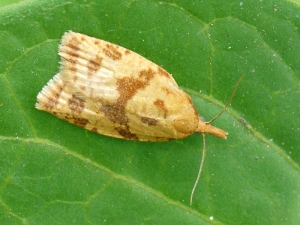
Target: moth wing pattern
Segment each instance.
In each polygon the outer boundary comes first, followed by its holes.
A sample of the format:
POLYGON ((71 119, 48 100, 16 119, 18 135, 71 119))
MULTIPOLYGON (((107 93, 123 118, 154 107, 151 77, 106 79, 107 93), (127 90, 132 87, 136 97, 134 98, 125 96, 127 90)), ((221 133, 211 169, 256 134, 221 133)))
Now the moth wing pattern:
POLYGON ((51 79, 38 95, 37 99, 36 108, 46 111, 69 122, 98 133, 119 138, 144 141, 166 141, 172 139, 183 138, 195 132, 199 121, 199 117, 189 96, 179 88, 172 76, 162 68, 136 53, 117 45, 81 34, 70 31, 64 34, 59 50, 59 54, 62 58, 60 72, 51 79))

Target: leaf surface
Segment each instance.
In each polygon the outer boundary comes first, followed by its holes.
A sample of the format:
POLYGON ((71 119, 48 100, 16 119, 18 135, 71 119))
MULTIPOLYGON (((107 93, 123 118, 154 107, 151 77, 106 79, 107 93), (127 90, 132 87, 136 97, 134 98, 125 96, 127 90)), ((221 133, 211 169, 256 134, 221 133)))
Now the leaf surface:
POLYGON ((300 166, 300 103, 299 79, 300 71, 299 5, 286 1, 183 1, 128 1, 124 0, 80 1, 39 0, 25 2, 0 9, 0 199, 0 224, 114 224, 300 224, 300 166), (161 143, 148 143, 122 140, 96 134, 75 126, 34 108, 38 92, 58 71, 59 59, 57 52, 61 36, 68 30, 82 33, 120 45, 136 52, 161 66, 173 75, 179 86, 191 96, 199 114, 208 120, 212 118, 224 107, 241 75, 245 76, 230 107, 214 124, 230 133, 226 141, 207 136, 207 154, 199 185, 195 193, 193 206, 189 206, 189 197, 197 174, 203 146, 201 135, 193 135, 185 139, 161 143))

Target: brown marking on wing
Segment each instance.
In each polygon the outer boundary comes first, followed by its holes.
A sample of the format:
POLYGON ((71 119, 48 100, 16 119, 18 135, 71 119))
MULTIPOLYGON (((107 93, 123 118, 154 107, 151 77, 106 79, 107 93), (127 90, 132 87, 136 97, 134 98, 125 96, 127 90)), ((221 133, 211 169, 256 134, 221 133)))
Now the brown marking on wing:
POLYGON ((95 127, 91 129, 92 132, 96 132, 97 134, 98 131, 99 130, 95 127))
POLYGON ((170 78, 171 76, 169 73, 160 67, 158 65, 158 74, 167 78, 170 78))
POLYGON ((68 99, 67 103, 69 107, 72 111, 77 113, 79 114, 84 110, 85 106, 85 101, 82 99, 78 97, 73 94, 72 97, 73 98, 68 99))
POLYGON ((77 77, 75 72, 73 76, 72 75, 72 80, 75 84, 76 83, 78 79, 78 75, 77 77))
POLYGON ((59 84, 58 82, 57 85, 56 85, 54 90, 53 88, 49 96, 45 96, 46 100, 43 101, 46 101, 42 103, 42 106, 45 110, 50 111, 57 105, 59 101, 57 100, 59 99, 62 92, 65 86, 65 83, 59 84))
POLYGON ((80 85, 80 90, 83 92, 85 92, 86 88, 86 86, 82 85, 80 85))
POLYGON ((88 72, 88 77, 91 78, 95 72, 97 72, 101 66, 101 63, 103 59, 102 57, 96 56, 95 59, 89 60, 87 64, 88 72))
POLYGON ((76 72, 77 70, 76 66, 78 63, 78 59, 80 56, 78 52, 80 51, 79 45, 80 43, 78 39, 74 37, 75 38, 70 39, 66 44, 66 49, 65 51, 66 55, 62 55, 62 57, 67 61, 65 62, 69 70, 73 71, 71 72, 76 72))
POLYGON ((71 48, 67 48, 66 50, 66 54, 69 56, 71 56, 67 59, 71 62, 76 61, 77 59, 78 57, 79 59, 79 54, 76 52, 79 50, 71 48), (72 60, 73 58, 73 61, 72 60))
POLYGON ((57 98, 53 97, 49 97, 49 99, 48 97, 46 101, 43 105, 43 109, 44 108, 48 111, 52 110, 57 104, 58 103, 57 98))
POLYGON ((113 106, 109 105, 102 105, 100 109, 107 118, 111 121, 115 123, 117 123, 121 125, 127 126, 128 121, 125 113, 124 108, 120 108, 114 105, 113 106))
POLYGON ((125 128, 125 129, 121 127, 116 127, 115 130, 117 130, 118 133, 126 139, 134 140, 138 140, 138 137, 134 134, 129 131, 129 129, 125 128))
POLYGON ((74 74, 77 70, 77 69, 76 65, 78 64, 78 60, 79 56, 76 52, 76 55, 74 52, 67 50, 66 51, 67 56, 66 54, 66 56, 62 55, 62 57, 63 57, 65 61, 64 64, 66 65, 67 69, 71 70, 74 74))
POLYGON ((126 49, 125 52, 126 55, 130 54, 132 52, 130 50, 126 49))
POLYGON ((80 51, 79 44, 80 44, 80 40, 77 39, 77 37, 72 37, 66 44, 67 47, 73 50, 71 51, 74 52, 80 51))
POLYGON ((119 52, 116 46, 112 45, 107 43, 105 46, 105 48, 103 50, 104 54, 108 57, 115 61, 118 60, 120 60, 122 56, 122 53, 119 52))
POLYGON ((121 78, 117 80, 117 89, 119 93, 119 96, 115 104, 110 105, 103 103, 101 107, 100 106, 100 111, 111 121, 120 125, 122 125, 115 129, 119 132, 118 133, 126 139, 131 139, 136 140, 138 139, 136 135, 130 132, 130 128, 128 124, 128 119, 126 115, 126 112, 125 108, 128 101, 135 95, 138 90, 146 88, 149 84, 151 79, 153 78, 155 74, 153 70, 149 69, 140 71, 139 78, 134 78, 129 76, 121 78))
POLYGON ((192 99, 187 95, 186 99, 192 106, 193 104, 192 99))
POLYGON ((66 68, 70 70, 73 74, 76 74, 77 70, 76 65, 76 63, 72 63, 74 62, 70 63, 67 63, 68 66, 66 68))
POLYGON ((127 101, 131 99, 136 93, 139 89, 143 89, 149 85, 150 80, 154 77, 155 73, 152 69, 147 69, 149 70, 142 70, 139 75, 138 79, 130 77, 124 77, 120 79, 118 79, 117 84, 117 89, 119 93, 120 94, 116 104, 118 106, 123 107, 126 105, 127 101))
POLYGON ((77 125, 81 127, 85 127, 89 122, 88 120, 84 118, 80 118, 74 117, 73 120, 74 120, 74 124, 77 125))
POLYGON ((168 95, 173 93, 169 88, 163 87, 162 86, 162 91, 166 92, 167 94, 168 95))
POLYGON ((153 104, 159 109, 163 111, 164 113, 164 117, 166 118, 168 110, 167 109, 163 100, 159 99, 155 100, 153 104))
POLYGON ((70 72, 75 74, 77 72, 77 68, 76 68, 75 64, 71 64, 70 66, 69 64, 68 70, 69 68, 70 72))
POLYGON ((150 126, 156 126, 158 122, 158 120, 151 118, 146 117, 142 117, 141 120, 142 122, 150 126))

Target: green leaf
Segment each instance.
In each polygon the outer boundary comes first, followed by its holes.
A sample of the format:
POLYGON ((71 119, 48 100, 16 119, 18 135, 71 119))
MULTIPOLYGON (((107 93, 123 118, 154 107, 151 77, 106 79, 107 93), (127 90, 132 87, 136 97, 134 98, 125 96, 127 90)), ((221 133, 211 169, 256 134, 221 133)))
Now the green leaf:
POLYGON ((10 4, 17 3, 21 1, 22 0, 1 0, 0 5, 0 7, 9 5, 10 4))
POLYGON ((119 224, 300 224, 300 166, 300 103, 300 70, 299 5, 286 1, 234 1, 193 1, 107 0, 95 1, 85 0, 79 1, 40 0, 25 2, 0 9, 0 213, 0 224, 119 224), (229 98, 239 77, 246 74, 230 107, 214 124, 230 133, 226 141, 207 136, 207 154, 200 181, 195 193, 193 205, 189 207, 189 196, 197 175, 203 145, 201 135, 193 135, 185 139, 161 143, 148 143, 122 140, 96 134, 75 126, 34 108, 38 91, 58 72, 59 60, 57 50, 62 34, 71 30, 109 41, 135 51, 161 66, 172 74, 180 87, 190 94, 199 113, 208 120, 220 112, 229 98))

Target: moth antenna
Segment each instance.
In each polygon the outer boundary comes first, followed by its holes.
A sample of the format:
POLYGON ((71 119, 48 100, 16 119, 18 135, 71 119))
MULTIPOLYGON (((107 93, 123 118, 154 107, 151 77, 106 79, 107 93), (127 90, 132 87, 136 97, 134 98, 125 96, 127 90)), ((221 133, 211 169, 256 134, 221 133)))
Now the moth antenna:
POLYGON ((202 133, 203 139, 203 151, 201 160, 199 169, 197 177, 191 193, 190 200, 190 205, 192 205, 193 197, 194 193, 199 181, 201 174, 203 166, 206 153, 206 140, 205 135, 206 134, 202 133))
POLYGON ((234 97, 237 91, 239 85, 245 75, 244 73, 239 79, 236 84, 233 92, 230 98, 223 109, 221 110, 219 114, 218 114, 212 119, 208 122, 206 123, 211 123, 216 120, 219 116, 221 116, 226 109, 230 104, 234 97))
MULTIPOLYGON (((202 132, 200 131, 203 136, 203 151, 202 156, 198 173, 196 180, 191 193, 190 200, 190 205, 192 205, 193 200, 193 196, 196 188, 198 184, 201 174, 203 166, 206 153, 206 143, 205 132, 202 132)), ((236 84, 233 92, 230 98, 223 109, 222 109, 220 113, 215 116, 214 118, 207 122, 204 123, 209 124, 210 124, 220 116, 221 116, 226 109, 230 104, 234 97, 237 91, 238 87, 245 75, 244 73, 239 79, 236 84)), ((224 135, 226 136, 227 132, 226 131, 224 135)), ((203 120, 202 117, 201 120, 203 120)))

